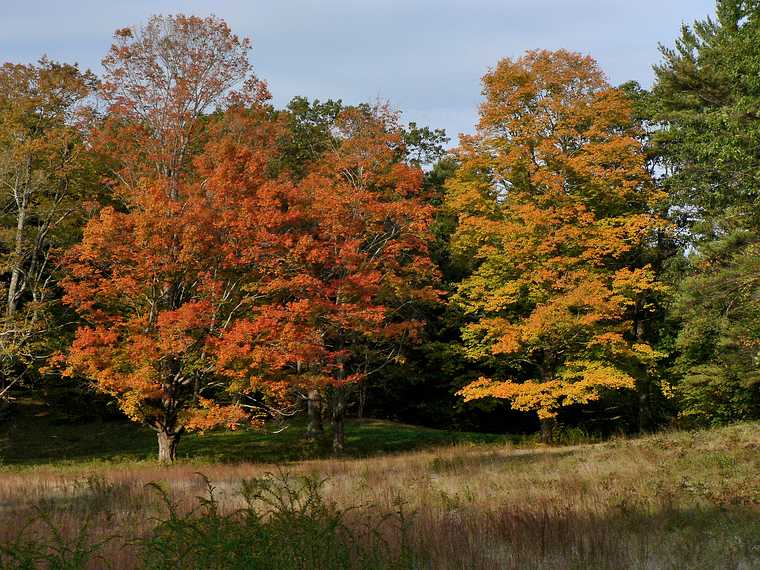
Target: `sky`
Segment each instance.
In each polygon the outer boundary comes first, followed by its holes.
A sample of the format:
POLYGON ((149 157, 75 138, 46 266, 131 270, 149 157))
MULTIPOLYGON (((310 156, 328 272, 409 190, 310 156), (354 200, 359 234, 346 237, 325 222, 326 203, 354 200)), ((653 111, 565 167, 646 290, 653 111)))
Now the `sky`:
POLYGON ((714 13, 714 0, 151 0, 0 0, 0 61, 32 63, 44 54, 54 60, 73 62, 97 72, 115 29, 144 23, 152 14, 214 14, 226 20, 236 34, 252 38, 254 48, 250 57, 258 76, 267 81, 277 107, 298 95, 321 99, 341 99, 347 103, 386 100, 402 111, 404 120, 436 128, 445 128, 454 145, 459 133, 473 131, 480 99, 480 77, 502 57, 516 57, 528 49, 569 49, 596 57, 613 85, 633 79, 648 87, 653 79, 652 64, 659 61, 658 43, 672 45, 682 25, 714 13))

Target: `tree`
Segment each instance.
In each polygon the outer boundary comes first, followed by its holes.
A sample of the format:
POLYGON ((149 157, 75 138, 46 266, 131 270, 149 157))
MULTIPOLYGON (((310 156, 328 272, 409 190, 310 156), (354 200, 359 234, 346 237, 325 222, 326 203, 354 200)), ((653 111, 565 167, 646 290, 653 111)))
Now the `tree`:
POLYGON ((214 17, 202 18, 191 16, 153 16, 143 28, 122 28, 115 33, 115 42, 102 62, 105 72, 100 88, 100 95, 108 105, 108 116, 97 140, 98 148, 118 162, 114 174, 119 183, 131 189, 145 179, 164 179, 176 199, 177 188, 191 162, 192 155, 202 147, 207 115, 211 112, 233 106, 242 107, 259 103, 269 97, 266 86, 254 76, 248 58, 251 42, 233 35, 224 21, 214 17))
POLYGON ((674 393, 681 415, 695 423, 713 423, 758 416, 760 332, 757 327, 757 244, 760 240, 760 167, 757 150, 760 139, 760 81, 760 4, 752 0, 719 0, 716 6, 716 16, 684 27, 673 48, 661 47, 663 61, 655 67, 656 81, 643 106, 652 125, 652 150, 665 174, 662 182, 670 197, 670 209, 686 243, 688 257, 685 269, 674 276, 679 286, 671 313, 680 328, 675 340, 674 393))
POLYGON ((698 253, 691 254, 691 270, 682 281, 671 312, 680 322, 681 328, 675 341, 676 357, 673 369, 676 380, 672 389, 682 418, 692 425, 712 425, 733 421, 757 418, 760 411, 760 368, 757 363, 760 352, 760 242, 756 234, 734 230, 725 238, 702 244, 698 253))
POLYGON ((287 204, 292 216, 287 232, 278 237, 288 242, 283 254, 252 294, 253 309, 248 320, 239 320, 226 335, 224 352, 228 367, 239 372, 282 380, 308 390, 326 391, 334 430, 333 446, 338 451, 344 447, 343 423, 348 388, 361 382, 398 357, 401 343, 414 338, 422 325, 408 310, 416 300, 436 300, 435 273, 427 248, 429 225, 433 209, 422 200, 422 170, 404 162, 405 152, 404 139, 395 114, 382 106, 373 109, 351 108, 343 110, 334 123, 334 146, 312 165, 287 204))
POLYGON ((86 149, 85 140, 89 114, 88 100, 95 86, 94 75, 80 71, 77 67, 42 59, 38 65, 4 64, 0 69, 0 194, 3 209, 0 215, 3 307, 0 322, 0 400, 21 378, 33 375, 49 355, 61 333, 58 329, 62 324, 57 304, 60 299, 57 290, 61 250, 77 239, 89 197, 93 197, 94 181, 91 158, 86 149))
POLYGON ((756 1, 738 0, 718 0, 717 16, 684 27, 673 48, 661 46, 663 61, 655 66, 656 80, 648 105, 649 119, 657 127, 652 134, 654 151, 667 175, 662 182, 671 196, 672 205, 685 213, 685 221, 695 238, 708 238, 725 232, 720 221, 731 218, 731 225, 740 220, 743 227, 760 227, 760 185, 757 147, 760 142, 760 117, 756 112, 760 99, 759 71, 760 6, 756 1))
POLYGON ((334 145, 333 129, 336 119, 345 106, 340 100, 328 100, 324 102, 317 100, 309 101, 306 97, 298 96, 292 99, 281 113, 285 115, 286 126, 278 143, 279 148, 278 159, 276 165, 279 171, 288 173, 293 179, 300 180, 307 174, 310 166, 334 145))
MULTIPOLYGON (((324 102, 317 100, 309 101, 306 97, 297 96, 292 99, 281 113, 285 115, 286 127, 279 143, 280 149, 277 167, 282 170, 287 170, 293 178, 301 180, 318 160, 338 144, 338 117, 345 111, 354 110, 359 113, 372 114, 374 110, 370 104, 364 103, 354 106, 346 106, 339 100, 328 100, 324 102)), ((445 154, 444 147, 448 140, 444 130, 418 126, 412 121, 405 127, 398 126, 403 137, 404 158, 411 164, 421 166, 433 164, 445 154)))
POLYGON ((83 241, 68 252, 65 299, 83 318, 68 357, 69 371, 87 376, 99 390, 113 395, 129 417, 157 431, 160 461, 172 462, 183 431, 223 424, 233 427, 249 417, 243 408, 225 389, 225 379, 216 372, 213 341, 234 323, 254 258, 240 249, 257 242, 259 226, 239 222, 245 218, 278 220, 266 172, 277 131, 261 103, 267 94, 252 74, 247 58, 249 43, 232 34, 223 20, 178 16, 151 18, 143 29, 121 29, 104 63, 106 74, 101 94, 109 105, 106 119, 96 137, 97 147, 114 163, 113 180, 116 203, 103 208, 85 227, 83 241))
POLYGON ((662 289, 644 256, 664 222, 655 213, 663 197, 651 182, 629 104, 623 92, 608 85, 593 59, 565 51, 533 51, 516 60, 504 59, 482 79, 485 98, 475 136, 463 138, 458 154, 461 166, 448 184, 447 207, 457 215, 458 226, 452 238, 452 250, 471 261, 471 273, 458 286, 453 302, 461 307, 469 321, 462 332, 469 357, 490 368, 497 378, 484 377, 460 391, 465 400, 493 397, 508 399, 515 409, 537 413, 547 442, 560 407, 597 400, 605 391, 634 387, 636 378, 648 374, 658 354, 643 339, 643 324, 652 299, 662 289))

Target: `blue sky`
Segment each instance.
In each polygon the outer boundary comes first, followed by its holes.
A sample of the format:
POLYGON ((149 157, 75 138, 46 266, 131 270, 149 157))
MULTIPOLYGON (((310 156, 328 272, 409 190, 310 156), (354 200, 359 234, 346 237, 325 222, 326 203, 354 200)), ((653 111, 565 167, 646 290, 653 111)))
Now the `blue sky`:
POLYGON ((531 48, 566 48, 594 55, 615 85, 633 79, 649 86, 653 75, 650 67, 659 60, 657 43, 672 44, 682 23, 704 18, 714 12, 714 0, 204 0, 0 0, 0 61, 33 62, 43 55, 99 71, 99 62, 110 45, 114 29, 142 23, 152 14, 189 13, 200 15, 214 14, 226 19, 236 34, 253 38, 252 60, 258 76, 267 81, 278 105, 284 105, 292 96, 303 95, 313 98, 340 98, 349 103, 386 98, 403 111, 405 120, 445 128, 455 143, 458 132, 470 132, 477 116, 480 91, 479 77, 502 56, 514 57, 531 48))

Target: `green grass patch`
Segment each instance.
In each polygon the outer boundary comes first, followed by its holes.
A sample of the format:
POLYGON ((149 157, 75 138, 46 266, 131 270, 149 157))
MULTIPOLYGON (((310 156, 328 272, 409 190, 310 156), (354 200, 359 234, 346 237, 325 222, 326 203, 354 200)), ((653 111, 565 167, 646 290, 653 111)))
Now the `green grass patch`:
MULTIPOLYGON (((157 451, 155 432, 125 420, 78 423, 63 422, 33 404, 21 405, 15 415, 0 428, 0 464, 6 467, 54 465, 59 466, 103 462, 107 463, 153 461, 157 451)), ((327 429, 324 438, 313 441, 306 438, 306 423, 298 418, 284 426, 262 430, 244 429, 233 431, 221 430, 183 435, 178 452, 178 460, 205 463, 229 463, 246 462, 279 464, 333 456, 327 429)), ((484 434, 431 429, 379 420, 347 420, 345 457, 365 457, 461 443, 495 443, 520 440, 519 436, 484 434)))

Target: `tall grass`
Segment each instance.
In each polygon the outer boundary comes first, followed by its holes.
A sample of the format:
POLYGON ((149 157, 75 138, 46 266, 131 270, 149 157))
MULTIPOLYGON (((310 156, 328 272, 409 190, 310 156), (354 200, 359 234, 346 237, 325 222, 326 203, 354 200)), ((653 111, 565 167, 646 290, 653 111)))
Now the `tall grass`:
POLYGON ((262 465, 203 465, 204 478, 195 473, 197 466, 186 464, 164 469, 149 465, 81 473, 40 469, 0 474, 1 568, 295 568, 503 569, 518 568, 598 569, 643 568, 760 568, 760 431, 757 424, 743 424, 712 431, 674 433, 598 444, 547 448, 516 448, 509 445, 465 445, 366 459, 308 461, 288 467, 288 474, 262 465))

